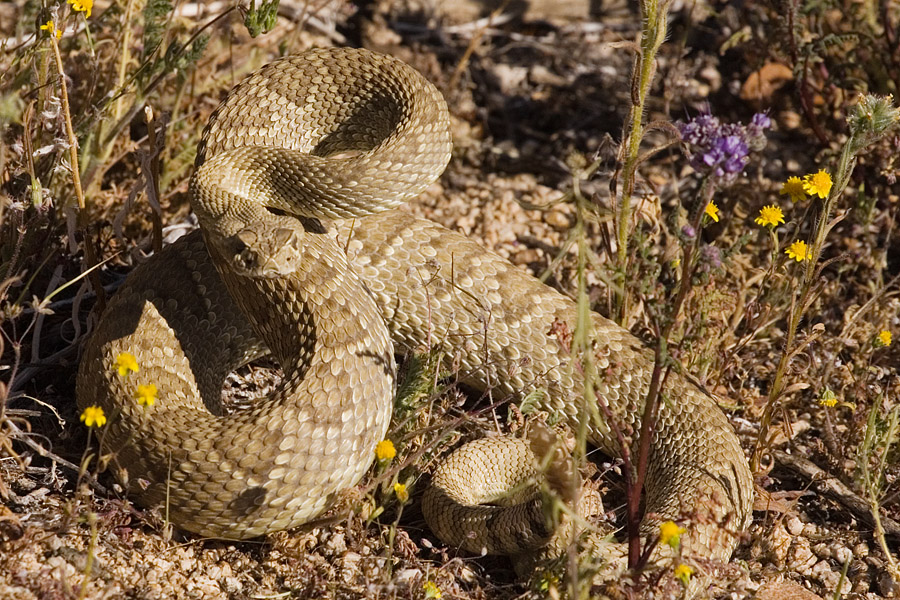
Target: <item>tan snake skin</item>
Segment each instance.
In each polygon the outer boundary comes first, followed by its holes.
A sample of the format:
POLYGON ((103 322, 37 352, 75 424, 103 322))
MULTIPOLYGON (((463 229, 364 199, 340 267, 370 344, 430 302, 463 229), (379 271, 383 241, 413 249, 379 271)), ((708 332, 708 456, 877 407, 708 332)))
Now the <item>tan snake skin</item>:
MULTIPOLYGON (((575 328, 574 302, 461 235, 398 211, 383 212, 418 194, 441 174, 452 150, 446 106, 438 91, 407 65, 360 49, 316 50, 273 62, 236 87, 211 118, 198 152, 197 170, 191 182, 192 202, 203 232, 186 236, 134 270, 110 304, 85 351, 78 375, 78 406, 101 405, 110 419, 102 431, 103 446, 127 472, 129 492, 144 505, 166 504, 169 518, 178 526, 204 536, 241 539, 298 526, 326 509, 337 493, 357 483, 372 462, 374 445, 387 434, 394 384, 393 343, 405 349, 439 345, 467 382, 517 396, 539 386, 549 391, 542 407, 578 427, 580 376, 551 330, 556 322, 575 328), (267 348, 285 372, 283 382, 272 396, 230 417, 221 416, 220 400, 223 377, 267 348), (135 399, 137 384, 155 383, 159 398, 152 407, 140 407, 135 399), (122 377, 116 370, 116 357, 124 351, 135 355, 141 370, 122 377), (328 232, 318 219, 346 218, 328 232)), ((750 515, 752 484, 746 460, 731 426, 711 398, 674 372, 669 378, 653 441, 646 488, 647 532, 660 520, 700 512, 686 537, 687 549, 702 556, 727 560, 750 515)), ((439 486, 427 494, 424 510, 434 532, 451 544, 474 550, 502 546, 519 531, 483 529, 483 521, 503 522, 502 507, 483 507, 483 517, 473 518, 455 503, 466 499, 478 474, 490 481, 519 450, 502 450, 475 466, 460 465, 461 475, 436 475, 439 486)), ((596 390, 619 419, 637 429, 652 370, 652 355, 629 331, 593 314, 594 353, 601 374, 596 390)), ((588 424, 589 439, 609 454, 619 455, 618 444, 605 425, 588 424)))

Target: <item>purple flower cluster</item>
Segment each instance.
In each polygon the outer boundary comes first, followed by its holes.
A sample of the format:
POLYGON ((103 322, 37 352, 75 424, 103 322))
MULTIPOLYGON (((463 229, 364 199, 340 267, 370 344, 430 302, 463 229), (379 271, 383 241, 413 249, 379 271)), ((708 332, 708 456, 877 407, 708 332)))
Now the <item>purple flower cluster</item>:
POLYGON ((760 151, 765 145, 765 131, 771 127, 771 120, 765 113, 756 113, 748 125, 736 124, 721 124, 717 118, 708 114, 703 114, 685 123, 677 123, 689 159, 693 168, 703 175, 714 177, 725 183, 730 183, 742 172, 749 160, 750 151, 760 151))

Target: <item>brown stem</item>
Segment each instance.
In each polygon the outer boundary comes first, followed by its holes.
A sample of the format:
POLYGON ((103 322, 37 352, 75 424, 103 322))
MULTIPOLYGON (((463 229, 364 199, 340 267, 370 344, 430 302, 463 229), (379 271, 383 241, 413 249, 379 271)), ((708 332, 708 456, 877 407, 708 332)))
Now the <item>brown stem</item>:
POLYGON ((86 205, 81 181, 78 154, 78 140, 75 134, 72 122, 66 82, 64 68, 55 31, 51 31, 49 37, 54 54, 58 73, 60 78, 61 101, 69 145, 73 188, 78 202, 77 221, 82 234, 85 257, 85 266, 90 272, 88 276, 97 298, 96 305, 98 312, 102 312, 105 306, 105 293, 97 271, 91 269, 98 263, 87 219, 86 205))

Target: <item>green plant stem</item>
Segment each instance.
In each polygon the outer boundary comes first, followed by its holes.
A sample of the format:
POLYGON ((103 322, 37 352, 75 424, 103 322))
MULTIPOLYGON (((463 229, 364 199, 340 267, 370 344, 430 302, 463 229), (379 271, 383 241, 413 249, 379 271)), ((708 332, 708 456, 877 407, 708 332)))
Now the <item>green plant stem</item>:
POLYGON ((90 510, 87 514, 87 518, 91 531, 85 566, 83 574, 84 578, 78 594, 78 599, 81 600, 85 598, 87 593, 87 588, 90 581, 93 568, 94 556, 96 551, 98 538, 97 515, 90 510))
MULTIPOLYGON (((576 296, 577 316, 572 341, 572 351, 575 356, 580 358, 583 372, 582 409, 585 413, 585 418, 579 418, 579 426, 576 432, 576 445, 574 456, 576 472, 580 467, 586 455, 587 424, 597 418, 598 411, 591 411, 591 407, 595 407, 594 368, 591 350, 592 324, 590 300, 587 291, 587 258, 588 252, 584 213, 587 208, 587 202, 580 188, 580 181, 587 178, 599 165, 599 161, 573 177, 573 195, 576 207, 576 220, 574 236, 577 243, 577 289, 576 296)), ((569 545, 567 555, 567 584, 569 598, 581 598, 577 564, 577 554, 573 546, 569 545)), ((577 492, 570 489, 571 497, 577 497, 577 492)))
POLYGON ((622 165, 623 186, 616 213, 617 273, 622 290, 617 296, 615 320, 622 325, 627 314, 627 293, 625 283, 625 275, 628 259, 628 244, 632 209, 631 201, 634 190, 636 171, 639 159, 640 145, 644 135, 644 130, 642 122, 646 101, 655 73, 655 58, 666 35, 667 27, 668 1, 663 0, 661 7, 659 0, 645 0, 640 3, 643 23, 639 41, 639 50, 636 59, 632 89, 632 105, 625 123, 626 130, 625 141, 620 150, 620 161, 622 165))
POLYGON ((878 420, 879 407, 883 399, 880 395, 874 402, 869 415, 859 463, 862 476, 862 483, 873 520, 874 527, 873 536, 877 541, 887 561, 892 576, 900 582, 900 569, 886 541, 884 528, 880 517, 881 505, 879 498, 882 492, 884 477, 887 466, 887 459, 891 452, 891 447, 900 429, 900 408, 894 407, 888 415, 886 426, 882 432, 879 427, 878 420), (877 467, 873 474, 870 468, 871 455, 878 451, 879 439, 883 445, 877 467))
MULTIPOLYGON (((134 0, 128 0, 125 9, 123 20, 121 39, 119 41, 120 51, 117 70, 115 89, 115 98, 111 115, 113 122, 119 122, 125 110, 124 101, 124 91, 128 82, 127 68, 131 58, 130 51, 132 40, 132 27, 130 26, 133 8, 134 0)), ((107 138, 106 132, 110 125, 105 119, 100 122, 100 127, 95 139, 97 144, 103 144, 99 157, 100 161, 107 161, 114 147, 115 138, 107 138)))
POLYGON ((800 322, 811 301, 816 279, 819 272, 819 262, 827 234, 832 228, 831 218, 836 202, 848 184, 856 162, 855 151, 860 150, 858 141, 852 134, 844 145, 832 188, 824 203, 812 237, 806 266, 799 294, 792 297, 789 321, 784 344, 770 392, 760 423, 760 428, 756 444, 750 462, 751 470, 755 472, 759 469, 763 453, 768 446, 769 430, 781 396, 784 391, 789 362, 794 355, 794 343, 800 322))

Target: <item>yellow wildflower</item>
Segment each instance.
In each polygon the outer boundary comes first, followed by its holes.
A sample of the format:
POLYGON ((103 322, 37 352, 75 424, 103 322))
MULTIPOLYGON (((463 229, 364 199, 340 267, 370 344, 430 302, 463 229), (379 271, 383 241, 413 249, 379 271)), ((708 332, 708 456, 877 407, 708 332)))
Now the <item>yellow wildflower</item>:
POLYGON ((830 174, 824 170, 820 170, 814 174, 809 174, 804 177, 803 183, 804 191, 810 195, 816 195, 823 199, 828 197, 833 183, 830 174))
POLYGON ((93 0, 67 0, 68 3, 72 5, 73 10, 79 12, 85 12, 85 18, 90 18, 93 4, 93 0))
POLYGON ((832 390, 826 389, 823 393, 819 401, 820 405, 830 408, 836 406, 837 402, 836 396, 832 390))
POLYGON ((152 406, 155 402, 157 398, 157 393, 158 391, 156 385, 151 383, 152 384, 142 384, 137 386, 137 401, 142 406, 152 406))
POLYGON ((132 354, 125 352, 118 354, 115 361, 116 367, 120 376, 125 377, 131 372, 137 373, 139 370, 139 366, 135 358, 132 354))
POLYGON ((666 521, 660 525, 660 538, 659 540, 661 544, 668 545, 673 548, 677 548, 680 542, 680 536, 687 530, 679 526, 672 521, 666 521))
POLYGON ((882 330, 877 337, 877 345, 884 347, 890 346, 892 342, 892 335, 890 331, 886 330, 882 330))
POLYGON ((559 577, 550 570, 543 570, 539 584, 539 590, 542 592, 546 592, 553 593, 549 591, 551 590, 555 591, 559 583, 559 577))
POLYGON ((396 450, 391 440, 386 439, 377 443, 375 449, 376 458, 379 460, 392 460, 396 455, 396 450))
POLYGON ((402 503, 408 502, 409 497, 409 493, 405 484, 399 483, 395 483, 393 487, 396 496, 398 500, 402 503))
POLYGON ((51 35, 55 35, 57 39, 61 39, 63 32, 56 28, 54 23, 52 20, 48 20, 45 24, 40 26, 40 30, 47 31, 51 35))
POLYGON ((107 419, 102 408, 98 406, 87 406, 80 415, 80 420, 88 427, 102 427, 107 421, 107 419))
POLYGON ((797 262, 801 262, 809 258, 809 249, 805 241, 799 240, 792 243, 785 251, 789 258, 796 260, 797 262))
POLYGON ((423 588, 426 598, 433 598, 438 599, 442 598, 442 594, 440 589, 434 582, 429 580, 424 583, 423 588))
POLYGON ((681 581, 681 582, 685 587, 689 584, 691 576, 695 570, 693 568, 687 565, 683 564, 679 564, 674 571, 674 576, 681 581))
POLYGON ((782 211, 777 205, 769 205, 763 207, 760 211, 759 216, 754 220, 758 225, 774 227, 784 222, 784 216, 782 211))
POLYGON ((780 190, 780 194, 785 195, 785 194, 790 195, 791 202, 797 202, 805 199, 806 195, 803 180, 799 177, 793 176, 788 178, 780 190))
POLYGON ((715 222, 719 222, 719 215, 718 217, 719 209, 715 203, 711 201, 705 208, 705 214, 711 218, 715 222))

